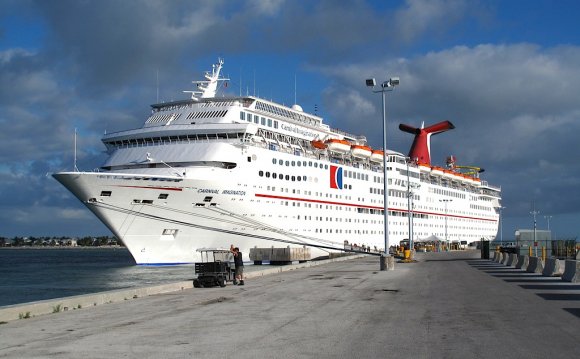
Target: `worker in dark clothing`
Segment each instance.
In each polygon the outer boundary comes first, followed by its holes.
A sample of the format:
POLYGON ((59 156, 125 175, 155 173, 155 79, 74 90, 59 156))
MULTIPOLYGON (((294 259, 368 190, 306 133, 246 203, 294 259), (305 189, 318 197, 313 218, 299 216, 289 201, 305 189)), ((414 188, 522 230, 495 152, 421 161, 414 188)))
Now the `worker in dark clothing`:
POLYGON ((234 257, 235 271, 234 285, 244 285, 244 266, 243 262, 242 253, 240 252, 238 247, 233 247, 233 245, 231 245, 230 250, 232 252, 234 257))

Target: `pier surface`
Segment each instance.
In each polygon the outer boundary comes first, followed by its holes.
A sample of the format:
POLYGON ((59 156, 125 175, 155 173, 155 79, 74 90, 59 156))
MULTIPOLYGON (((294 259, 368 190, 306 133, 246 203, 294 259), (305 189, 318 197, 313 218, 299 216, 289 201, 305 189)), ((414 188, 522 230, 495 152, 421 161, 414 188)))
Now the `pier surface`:
POLYGON ((86 308, 13 321, 0 325, 0 358, 254 358, 258 357, 301 358, 574 358, 580 351, 580 286, 505 266, 489 260, 478 259, 478 251, 417 254, 418 263, 397 264, 394 271, 379 271, 379 258, 366 257, 250 279, 242 286, 188 289, 86 308))

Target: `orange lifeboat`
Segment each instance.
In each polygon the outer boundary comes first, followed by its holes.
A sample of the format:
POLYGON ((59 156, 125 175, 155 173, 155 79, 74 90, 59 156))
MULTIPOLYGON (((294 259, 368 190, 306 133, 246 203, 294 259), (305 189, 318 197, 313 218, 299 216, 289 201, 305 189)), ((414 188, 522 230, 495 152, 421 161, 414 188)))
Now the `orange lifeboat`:
POLYGON ((353 157, 361 159, 365 159, 369 158, 372 154, 372 150, 370 147, 362 145, 351 145, 351 153, 353 157))
POLYGON ((419 166, 420 171, 426 172, 430 172, 431 170, 431 166, 429 164, 425 163, 418 163, 418 168, 419 166))
POLYGON ((432 168, 431 174, 436 175, 443 175, 443 168, 435 166, 433 167, 432 168))
POLYGON ((331 152, 334 152, 344 154, 349 152, 351 147, 351 146, 349 142, 345 140, 335 139, 329 139, 324 142, 324 143, 331 152))
POLYGON ((312 140, 311 143, 312 146, 317 149, 326 149, 327 146, 326 145, 323 141, 319 140, 312 140))
POLYGON ((372 150, 371 156, 370 157, 370 161, 377 163, 383 163, 384 151, 380 150, 372 150))

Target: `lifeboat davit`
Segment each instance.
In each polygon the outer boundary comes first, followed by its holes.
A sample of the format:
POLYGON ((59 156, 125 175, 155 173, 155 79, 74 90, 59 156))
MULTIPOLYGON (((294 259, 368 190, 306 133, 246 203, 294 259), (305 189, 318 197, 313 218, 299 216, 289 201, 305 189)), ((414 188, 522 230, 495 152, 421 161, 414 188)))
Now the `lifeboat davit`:
POLYGON ((312 146, 317 149, 326 149, 327 146, 326 145, 323 141, 319 140, 312 140, 311 143, 312 146))
POLYGON ((351 145, 351 153, 353 157, 362 159, 366 159, 372 156, 372 150, 370 147, 362 145, 351 145))
POLYGON ((324 143, 331 152, 341 153, 344 154, 349 152, 351 147, 350 143, 349 142, 345 140, 335 139, 329 139, 324 142, 324 143))
POLYGON ((370 161, 383 164, 384 151, 380 150, 373 150, 370 157, 370 161))

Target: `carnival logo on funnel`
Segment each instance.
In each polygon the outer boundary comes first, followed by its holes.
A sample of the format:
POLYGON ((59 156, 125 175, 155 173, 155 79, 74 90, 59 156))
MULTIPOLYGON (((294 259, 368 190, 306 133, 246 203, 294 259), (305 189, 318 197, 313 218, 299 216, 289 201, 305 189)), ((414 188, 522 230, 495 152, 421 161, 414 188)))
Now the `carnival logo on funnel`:
POLYGON ((342 167, 339 167, 331 165, 330 168, 330 188, 341 189, 343 188, 343 172, 342 167))

